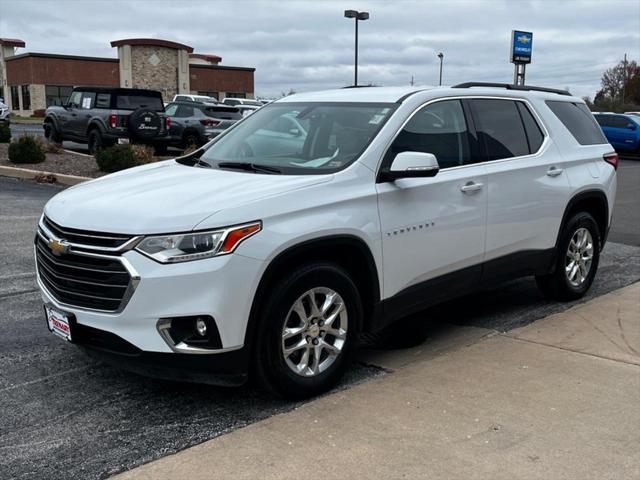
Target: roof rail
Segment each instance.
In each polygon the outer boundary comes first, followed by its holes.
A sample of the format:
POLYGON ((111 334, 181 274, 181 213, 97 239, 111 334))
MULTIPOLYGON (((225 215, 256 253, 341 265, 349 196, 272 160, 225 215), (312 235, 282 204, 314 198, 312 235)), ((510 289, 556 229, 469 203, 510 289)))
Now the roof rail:
POLYGON ((568 96, 572 96, 570 92, 566 90, 524 85, 516 85, 504 83, 482 82, 465 82, 453 86, 452 88, 488 87, 504 88, 508 90, 535 91, 545 92, 568 96))

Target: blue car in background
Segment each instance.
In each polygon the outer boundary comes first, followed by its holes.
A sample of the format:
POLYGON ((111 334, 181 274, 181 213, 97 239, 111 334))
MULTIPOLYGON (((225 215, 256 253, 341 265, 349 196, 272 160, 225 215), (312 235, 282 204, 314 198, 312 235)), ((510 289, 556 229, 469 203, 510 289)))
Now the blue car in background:
POLYGON ((596 113, 594 116, 601 127, 610 144, 614 147, 616 151, 627 152, 640 153, 640 117, 634 115, 630 115, 610 113, 596 113))

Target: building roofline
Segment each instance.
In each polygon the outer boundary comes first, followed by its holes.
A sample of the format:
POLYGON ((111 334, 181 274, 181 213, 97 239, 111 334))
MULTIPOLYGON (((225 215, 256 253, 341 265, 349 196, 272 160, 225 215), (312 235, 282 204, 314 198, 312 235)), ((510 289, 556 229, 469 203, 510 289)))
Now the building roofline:
POLYGON ((91 61, 114 62, 120 62, 117 58, 98 57, 80 56, 73 55, 55 54, 45 53, 31 52, 27 52, 25 53, 5 58, 5 61, 9 62, 15 60, 28 57, 61 59, 81 61, 91 61))
POLYGON ((189 58, 201 59, 207 61, 218 62, 222 61, 222 58, 216 55, 210 54, 205 54, 189 53, 189 58))
POLYGON ((0 45, 14 47, 20 48, 24 48, 26 44, 23 40, 11 38, 0 38, 0 45))
POLYGON ((189 68, 207 69, 218 70, 227 70, 246 71, 255 72, 256 69, 251 67, 224 66, 218 65, 207 65, 193 64, 189 64, 189 68))
POLYGON ((179 50, 185 50, 189 53, 192 53, 194 49, 190 46, 176 42, 165 40, 160 39, 144 38, 133 38, 129 39, 114 40, 110 43, 112 47, 116 47, 126 45, 134 45, 138 46, 143 45, 157 46, 162 47, 171 48, 179 50))

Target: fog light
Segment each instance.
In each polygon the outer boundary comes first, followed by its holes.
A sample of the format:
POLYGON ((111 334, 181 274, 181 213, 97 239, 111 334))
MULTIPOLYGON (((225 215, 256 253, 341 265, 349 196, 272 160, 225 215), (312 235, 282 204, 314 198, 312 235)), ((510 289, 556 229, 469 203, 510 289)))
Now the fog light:
POLYGON ((205 322, 202 318, 197 318, 196 323, 196 330, 199 336, 203 337, 206 336, 207 332, 207 326, 205 322))

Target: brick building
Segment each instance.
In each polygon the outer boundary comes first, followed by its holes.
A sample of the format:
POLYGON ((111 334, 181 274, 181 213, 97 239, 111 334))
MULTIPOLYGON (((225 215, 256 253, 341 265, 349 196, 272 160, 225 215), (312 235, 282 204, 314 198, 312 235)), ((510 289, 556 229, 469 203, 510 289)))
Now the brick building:
POLYGON ((0 96, 16 115, 30 115, 36 110, 52 105, 65 104, 73 86, 105 86, 139 88, 147 88, 161 91, 165 101, 170 101, 176 93, 204 94, 218 98, 231 97, 254 98, 254 68, 219 65, 222 59, 215 55, 193 53, 193 48, 187 45, 160 39, 124 39, 111 42, 111 46, 117 49, 117 58, 92 57, 43 53, 27 53, 17 54, 17 48, 25 48, 25 41, 0 37, 0 96))

